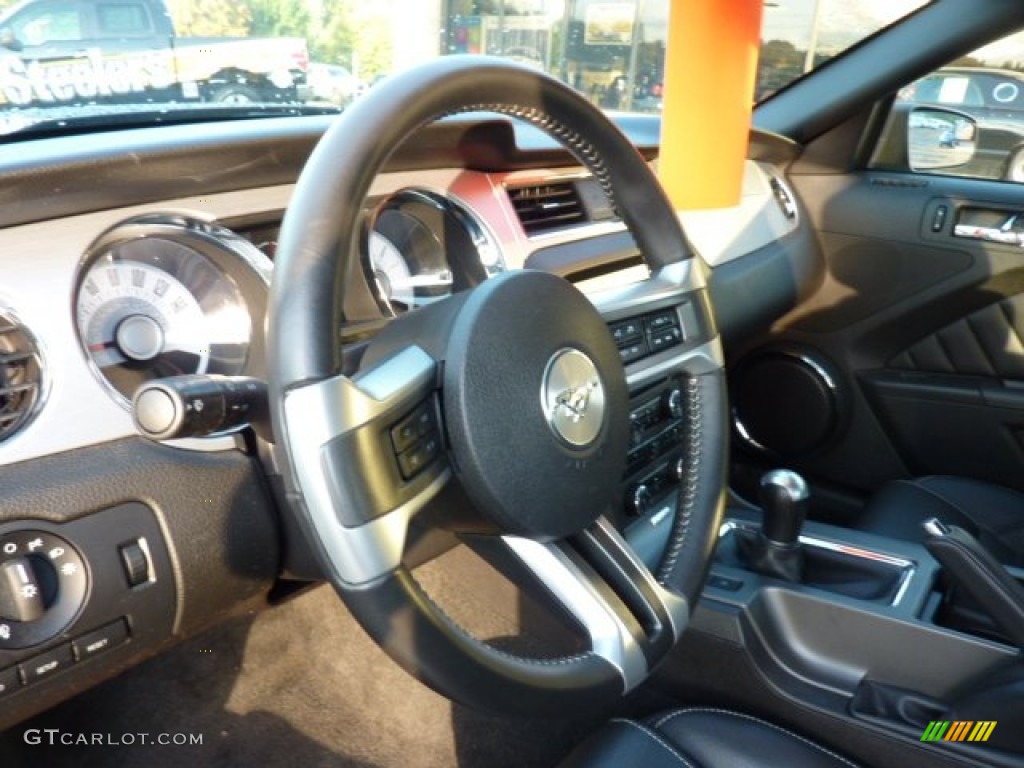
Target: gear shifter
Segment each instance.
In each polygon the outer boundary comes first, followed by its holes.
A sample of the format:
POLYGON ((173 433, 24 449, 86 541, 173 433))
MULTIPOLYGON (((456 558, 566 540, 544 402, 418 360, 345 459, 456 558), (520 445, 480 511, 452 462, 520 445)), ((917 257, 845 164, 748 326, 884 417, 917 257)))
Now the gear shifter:
POLYGON ((761 477, 759 499, 763 512, 762 533, 766 539, 780 546, 798 546, 798 538, 806 516, 806 510, 809 494, 807 484, 800 475, 789 470, 772 470, 761 477))
POLYGON ((806 516, 807 501, 809 496, 807 485, 801 476, 792 471, 780 469, 768 472, 761 478, 759 496, 763 514, 762 530, 748 541, 743 554, 749 568, 764 575, 792 582, 801 582, 803 574, 804 554, 798 537, 806 516))

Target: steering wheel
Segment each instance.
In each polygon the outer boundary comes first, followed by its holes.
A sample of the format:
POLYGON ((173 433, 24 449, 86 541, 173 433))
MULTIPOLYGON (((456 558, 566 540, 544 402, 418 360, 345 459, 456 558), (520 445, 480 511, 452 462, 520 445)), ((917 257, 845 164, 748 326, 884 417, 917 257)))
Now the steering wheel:
POLYGON ((273 423, 288 505, 339 595, 370 636, 409 672, 447 697, 483 709, 536 714, 607 703, 642 682, 683 633, 705 577, 722 510, 727 434, 722 354, 702 269, 649 165, 607 117, 576 92, 534 69, 487 57, 443 57, 382 82, 344 112, 321 139, 298 180, 280 235, 268 319, 269 377, 273 423), (341 344, 342 298, 367 237, 363 209, 372 182, 394 150, 415 130, 446 115, 477 111, 502 113, 533 124, 562 142, 594 176, 629 228, 652 273, 648 280, 587 297, 561 277, 535 270, 510 271, 451 297, 394 319, 370 343, 355 374, 343 374, 341 344), (510 654, 478 640, 449 618, 425 593, 403 561, 403 550, 413 519, 486 538, 582 627, 589 649, 563 658, 529 658, 510 654), (619 505, 631 432, 629 392, 680 375, 684 408, 677 510, 660 567, 649 571, 613 524, 609 512, 619 505), (684 342, 624 367, 607 323, 653 312, 674 314, 684 342))

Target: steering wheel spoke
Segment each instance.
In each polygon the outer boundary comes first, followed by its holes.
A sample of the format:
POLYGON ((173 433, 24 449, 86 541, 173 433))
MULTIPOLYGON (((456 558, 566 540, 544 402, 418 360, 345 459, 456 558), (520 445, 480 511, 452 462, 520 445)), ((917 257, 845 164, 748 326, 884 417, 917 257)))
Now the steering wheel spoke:
POLYGON ((289 421, 288 438, 308 512, 321 533, 324 550, 332 569, 346 585, 362 585, 396 569, 400 564, 410 519, 438 494, 451 477, 444 451, 437 396, 437 363, 419 347, 409 346, 354 377, 339 375, 288 390, 283 404, 289 421))
POLYGON ((545 591, 549 599, 578 623, 588 638, 591 652, 613 666, 621 675, 626 692, 643 681, 657 662, 675 643, 687 625, 690 610, 686 598, 669 591, 659 584, 610 522, 602 517, 590 528, 568 539, 546 543, 522 537, 506 536, 501 538, 507 549, 545 591))

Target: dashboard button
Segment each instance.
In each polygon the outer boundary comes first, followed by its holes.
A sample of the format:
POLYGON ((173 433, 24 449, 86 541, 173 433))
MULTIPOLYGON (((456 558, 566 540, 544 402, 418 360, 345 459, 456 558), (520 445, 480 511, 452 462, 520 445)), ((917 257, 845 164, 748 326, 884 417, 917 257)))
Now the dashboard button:
POLYGON ((677 315, 674 310, 670 310, 649 316, 646 320, 646 326, 651 331, 660 330, 669 327, 677 326, 679 324, 677 315))
POLYGON ((119 620, 85 635, 73 641, 74 656, 79 660, 86 659, 115 647, 125 642, 128 636, 127 626, 123 619, 119 620))
POLYGON ((21 679, 17 667, 12 667, 0 672, 0 698, 21 688, 21 679))
POLYGON ((26 683, 31 684, 48 678, 57 672, 69 667, 74 661, 70 644, 65 644, 20 664, 26 683))
POLYGON ((648 341, 652 354, 659 352, 669 347, 680 343, 682 339, 682 333, 678 327, 673 326, 651 332, 648 341))
POLYGON ((628 363, 638 359, 647 354, 647 346, 645 341, 641 338, 635 343, 620 347, 619 352, 623 363, 628 363))
POLYGON ((636 320, 629 320, 612 325, 611 329, 614 340, 619 347, 624 346, 642 334, 642 328, 640 322, 636 320))

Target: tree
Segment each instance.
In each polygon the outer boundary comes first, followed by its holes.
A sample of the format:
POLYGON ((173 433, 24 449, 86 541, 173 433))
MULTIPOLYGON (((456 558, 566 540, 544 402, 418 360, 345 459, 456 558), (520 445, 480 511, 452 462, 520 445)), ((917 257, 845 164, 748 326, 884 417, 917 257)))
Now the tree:
POLYGON ((308 37, 313 30, 311 14, 307 5, 303 0, 247 0, 252 19, 251 30, 253 35, 271 37, 308 37))
POLYGON ((393 47, 388 4, 384 2, 369 9, 365 3, 348 0, 338 0, 324 6, 320 23, 307 38, 313 58, 330 63, 340 63, 348 66, 366 82, 391 70, 393 47))
POLYGON ((250 34, 252 17, 248 5, 230 0, 169 0, 168 6, 178 35, 185 36, 219 36, 242 37, 250 34))
POLYGON ((771 40, 763 43, 760 52, 756 92, 758 100, 778 90, 802 75, 805 56, 805 52, 798 49, 790 42, 782 40, 771 40))

